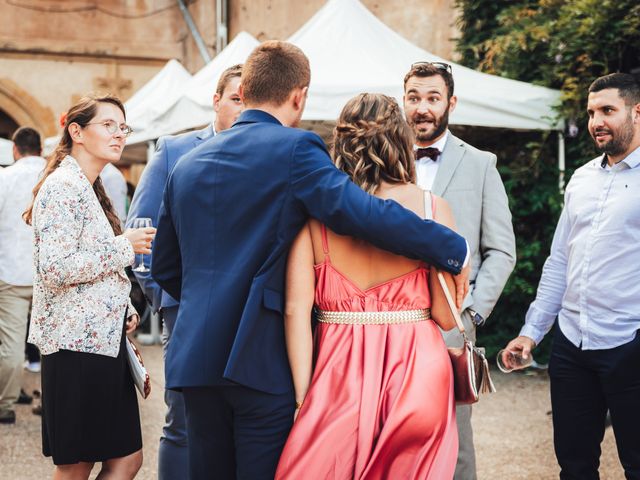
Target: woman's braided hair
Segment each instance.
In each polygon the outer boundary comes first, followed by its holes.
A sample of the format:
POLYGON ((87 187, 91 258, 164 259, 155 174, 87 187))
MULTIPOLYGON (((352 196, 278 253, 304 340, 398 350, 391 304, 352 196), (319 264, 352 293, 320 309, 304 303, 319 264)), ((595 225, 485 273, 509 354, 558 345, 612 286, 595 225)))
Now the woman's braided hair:
MULTIPOLYGON (((49 156, 41 179, 33 189, 33 201, 23 215, 23 218, 28 225, 32 223, 33 202, 46 178, 57 169, 64 158, 70 154, 73 144, 69 129, 70 123, 76 123, 83 128, 96 116, 99 103, 109 103, 115 105, 125 114, 125 110, 121 101, 115 96, 109 94, 105 95, 96 95, 90 94, 80 99, 61 119, 63 131, 60 141, 53 153, 49 156)), ((105 190, 99 175, 93 184, 93 189, 106 216, 113 230, 115 235, 120 235, 122 231, 121 223, 105 190)))
POLYGON ((382 94, 362 93, 348 101, 341 113, 334 131, 332 155, 336 167, 348 174, 356 184, 369 193, 375 193, 382 180, 391 183, 406 183, 415 182, 415 172, 413 148, 414 133, 405 120, 395 99, 382 94))

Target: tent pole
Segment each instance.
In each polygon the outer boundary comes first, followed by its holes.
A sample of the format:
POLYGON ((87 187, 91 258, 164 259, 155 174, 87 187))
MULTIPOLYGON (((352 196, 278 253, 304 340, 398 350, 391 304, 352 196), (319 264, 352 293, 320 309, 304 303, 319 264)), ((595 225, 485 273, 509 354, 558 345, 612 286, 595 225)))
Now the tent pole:
MULTIPOLYGON (((142 345, 152 345, 161 344, 162 340, 161 333, 160 316, 149 307, 145 311, 140 319, 141 324, 148 320, 150 323, 150 334, 139 333, 136 338, 142 345)), ((146 142, 147 144, 147 151, 146 160, 148 165, 152 158, 155 152, 155 140, 150 140, 146 142)))
POLYGON ((186 23, 192 35, 197 47, 200 54, 203 59, 205 64, 212 60, 207 50, 207 48, 197 27, 183 0, 177 0, 180 9, 186 23))
POLYGON ((228 8, 227 0, 216 0, 216 55, 227 46, 228 40, 228 20, 227 16, 228 8))
POLYGON ((155 140, 149 140, 147 142, 146 163, 149 164, 154 154, 155 150, 155 140))
POLYGON ((564 190, 565 160, 565 141, 563 132, 558 131, 558 172, 559 170, 558 184, 559 190, 561 194, 564 194, 564 190))

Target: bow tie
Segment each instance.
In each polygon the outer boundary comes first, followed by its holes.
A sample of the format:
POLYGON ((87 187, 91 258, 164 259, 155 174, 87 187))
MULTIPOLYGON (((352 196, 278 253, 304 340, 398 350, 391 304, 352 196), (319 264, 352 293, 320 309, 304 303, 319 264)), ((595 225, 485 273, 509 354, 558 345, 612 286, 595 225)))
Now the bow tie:
POLYGON ((434 161, 437 161, 439 154, 440 156, 440 151, 436 148, 430 147, 425 148, 418 148, 415 153, 416 161, 418 161, 425 157, 427 157, 434 161))

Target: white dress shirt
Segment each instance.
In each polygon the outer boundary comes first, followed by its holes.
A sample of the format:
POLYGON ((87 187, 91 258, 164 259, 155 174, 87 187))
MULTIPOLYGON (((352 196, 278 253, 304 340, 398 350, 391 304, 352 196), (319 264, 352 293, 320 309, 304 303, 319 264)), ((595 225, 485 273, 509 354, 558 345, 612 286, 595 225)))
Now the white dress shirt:
MULTIPOLYGON (((450 131, 446 130, 443 136, 429 147, 439 149, 440 154, 435 161, 428 157, 424 157, 420 160, 416 160, 416 182, 418 186, 424 190, 431 191, 435 179, 438 171, 439 166, 442 162, 442 151, 443 153, 447 141, 450 135, 450 131)), ((463 268, 467 266, 470 258, 471 251, 468 243, 465 238, 467 252, 463 264, 463 268)), ((414 146, 414 151, 422 147, 414 146)))
POLYGON ((127 214, 126 208, 127 196, 127 185, 124 176, 118 168, 109 162, 104 168, 100 175, 105 191, 111 202, 123 226, 126 220, 127 214))
POLYGON ((525 324, 520 333, 539 343, 558 317, 560 330, 575 345, 585 350, 611 349, 631 341, 640 327, 640 147, 613 167, 603 166, 604 156, 599 157, 576 170, 566 189, 564 207, 555 232, 550 255, 545 263, 536 298, 527 312, 525 324))
MULTIPOLYGON (((435 161, 428 157, 424 157, 420 160, 416 160, 416 178, 418 186, 425 190, 431 190, 440 165, 442 161, 442 153, 450 134, 448 130, 447 130, 444 135, 429 147, 438 149, 441 153, 435 161)), ((414 146, 414 151, 422 147, 414 146)))
POLYGON ((8 284, 16 286, 31 286, 33 282, 33 234, 32 227, 23 222, 22 215, 32 201, 32 192, 46 164, 46 160, 38 156, 29 156, 22 158, 10 166, 0 170, 0 280, 8 284))

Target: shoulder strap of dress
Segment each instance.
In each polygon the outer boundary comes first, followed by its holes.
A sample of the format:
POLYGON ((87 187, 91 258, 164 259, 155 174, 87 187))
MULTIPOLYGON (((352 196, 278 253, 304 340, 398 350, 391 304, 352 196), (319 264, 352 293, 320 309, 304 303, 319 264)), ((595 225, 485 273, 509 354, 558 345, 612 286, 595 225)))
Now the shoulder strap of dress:
POLYGON ((434 220, 436 211, 436 205, 435 198, 429 190, 424 190, 424 205, 425 219, 434 220))
POLYGON ((328 243, 327 230, 326 226, 322 223, 321 227, 322 245, 324 254, 327 259, 329 256, 329 248, 328 243))

